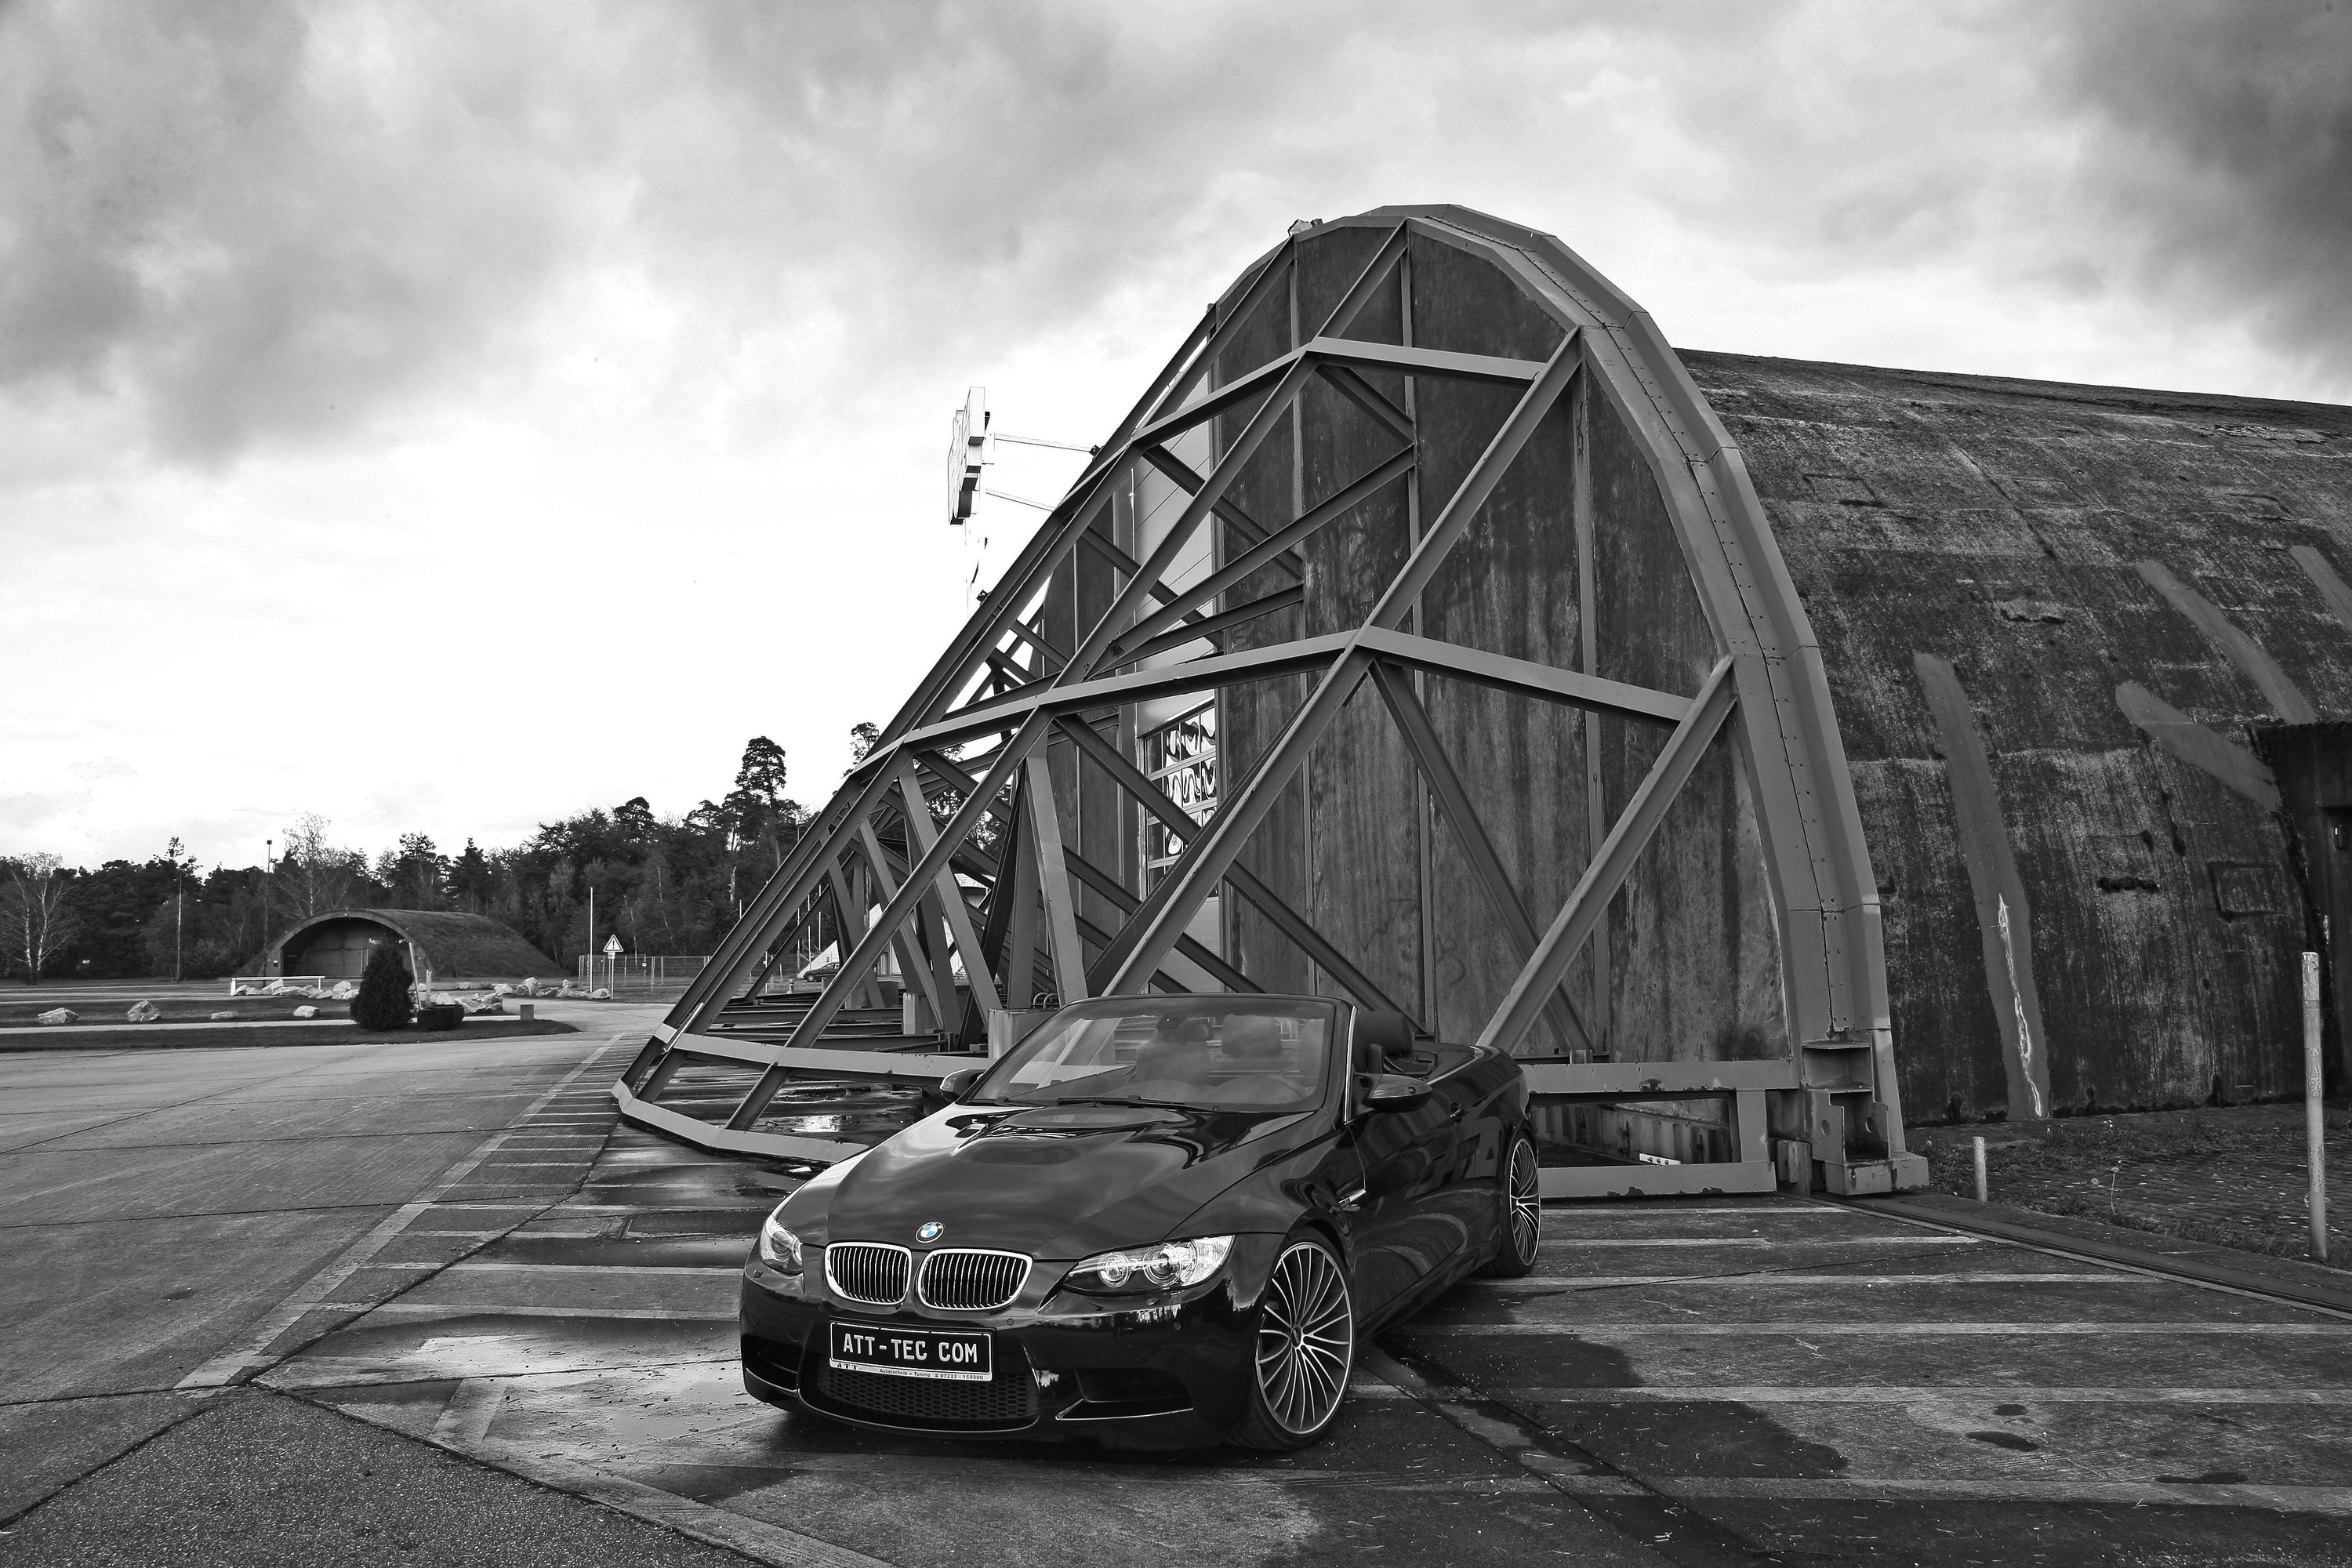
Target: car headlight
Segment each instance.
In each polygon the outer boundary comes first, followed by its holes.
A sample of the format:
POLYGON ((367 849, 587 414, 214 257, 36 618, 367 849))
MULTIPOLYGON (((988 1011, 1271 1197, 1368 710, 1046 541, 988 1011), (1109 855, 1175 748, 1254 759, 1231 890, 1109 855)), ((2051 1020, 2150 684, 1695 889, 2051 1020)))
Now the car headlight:
POLYGON ((1085 1259, 1071 1269, 1066 1281, 1076 1289, 1100 1293, 1139 1292, 1192 1286, 1207 1279, 1223 1266, 1233 1246, 1232 1235, 1164 1242, 1151 1246, 1103 1253, 1085 1259))
POLYGON ((759 1257, 770 1267, 787 1275, 800 1274, 803 1268, 803 1243, 796 1234, 780 1223, 781 1207, 767 1217, 761 1230, 758 1245, 759 1257))

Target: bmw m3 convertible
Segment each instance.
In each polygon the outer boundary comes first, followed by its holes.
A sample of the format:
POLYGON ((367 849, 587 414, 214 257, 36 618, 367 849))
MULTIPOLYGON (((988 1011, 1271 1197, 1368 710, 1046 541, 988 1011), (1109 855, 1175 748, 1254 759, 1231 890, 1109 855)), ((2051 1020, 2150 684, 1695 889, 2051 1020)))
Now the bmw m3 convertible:
POLYGON ((770 1215, 744 1269, 740 1317, 743 1381, 757 1398, 877 1428, 980 1437, 1087 1437, 1109 1446, 1300 1447, 1326 1433, 1339 1411, 1358 1343, 1475 1270, 1522 1276, 1535 1266, 1541 1209, 1524 1074, 1500 1052, 1413 1039, 1403 1018, 1324 998, 1247 994, 1112 998, 1066 1007, 995 1062, 947 1076, 939 1111, 806 1183, 770 1215))

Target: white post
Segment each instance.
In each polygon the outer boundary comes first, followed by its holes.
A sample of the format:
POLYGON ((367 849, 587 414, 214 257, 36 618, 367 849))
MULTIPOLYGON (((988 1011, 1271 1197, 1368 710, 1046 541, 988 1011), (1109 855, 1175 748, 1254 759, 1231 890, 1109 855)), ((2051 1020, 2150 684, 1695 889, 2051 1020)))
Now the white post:
POLYGON ((1989 1202, 1988 1160, 1986 1142, 1983 1136, 1978 1134, 1973 1141, 1973 1161, 1976 1200, 1980 1203, 1989 1202))
POLYGON ((2318 1263, 2327 1263, 2328 1254, 2324 1131, 2322 1031, 2319 953, 2307 952, 2303 954, 2304 1070, 2309 1217, 2312 1256, 2318 1263))

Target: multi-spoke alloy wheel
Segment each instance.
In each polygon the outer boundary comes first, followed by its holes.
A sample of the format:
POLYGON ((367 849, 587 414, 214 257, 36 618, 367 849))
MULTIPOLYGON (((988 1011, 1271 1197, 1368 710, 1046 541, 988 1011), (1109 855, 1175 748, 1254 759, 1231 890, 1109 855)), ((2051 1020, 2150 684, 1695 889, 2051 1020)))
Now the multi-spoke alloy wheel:
POLYGON ((1540 1183, 1538 1157, 1533 1143, 1523 1136, 1513 1142, 1501 1181, 1501 1225, 1495 1249, 1483 1272, 1493 1276, 1525 1277, 1536 1267, 1540 1239, 1541 1211, 1540 1183))
POLYGON ((1241 1439, 1263 1447, 1294 1447, 1311 1439, 1332 1421, 1345 1391, 1352 1363, 1354 1327, 1349 1289, 1339 1258, 1321 1242, 1304 1238, 1288 1245, 1277 1259, 1261 1302, 1255 1336, 1254 1420, 1244 1425, 1241 1439))

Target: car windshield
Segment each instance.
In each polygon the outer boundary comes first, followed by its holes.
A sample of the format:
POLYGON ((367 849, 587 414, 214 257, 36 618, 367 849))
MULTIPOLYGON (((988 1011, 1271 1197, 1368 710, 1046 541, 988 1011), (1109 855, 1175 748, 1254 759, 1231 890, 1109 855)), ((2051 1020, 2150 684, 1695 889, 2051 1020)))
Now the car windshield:
POLYGON ((1122 1103, 1251 1111, 1301 1110, 1321 1102, 1328 1076, 1333 1011, 1327 1003, 1217 996, 1121 999, 1075 1005, 1054 1017, 1005 1056, 975 1085, 972 1103, 1009 1105, 1122 1103))

